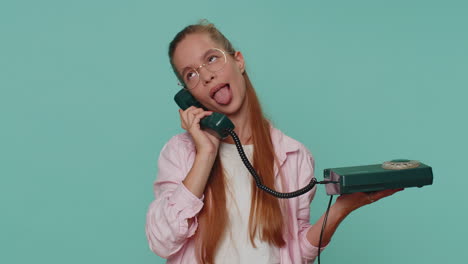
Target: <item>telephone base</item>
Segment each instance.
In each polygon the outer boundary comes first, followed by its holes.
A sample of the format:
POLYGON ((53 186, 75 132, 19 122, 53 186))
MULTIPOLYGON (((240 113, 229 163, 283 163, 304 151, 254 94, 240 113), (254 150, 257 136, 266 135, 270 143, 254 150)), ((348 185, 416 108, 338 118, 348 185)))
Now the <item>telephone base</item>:
MULTIPOLYGON (((386 163, 361 166, 334 168, 324 169, 324 176, 325 180, 336 181, 340 183, 334 183, 326 184, 326 191, 328 195, 333 195, 346 194, 358 192, 369 192, 390 189, 395 189, 413 187, 420 187, 433 184, 433 175, 431 167, 419 162, 416 168, 403 168, 389 169, 384 168, 387 162, 386 163)), ((409 161, 407 160, 397 160, 400 161, 409 161)))

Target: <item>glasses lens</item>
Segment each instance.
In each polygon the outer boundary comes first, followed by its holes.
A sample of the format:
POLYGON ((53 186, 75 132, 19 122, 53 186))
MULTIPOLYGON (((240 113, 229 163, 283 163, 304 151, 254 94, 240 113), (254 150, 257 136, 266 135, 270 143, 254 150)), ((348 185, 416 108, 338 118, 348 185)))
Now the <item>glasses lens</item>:
POLYGON ((216 72, 222 69, 226 63, 226 58, 224 54, 221 50, 217 49, 211 49, 207 54, 205 58, 205 66, 208 70, 212 72, 216 72))
POLYGON ((193 68, 187 71, 186 71, 183 77, 185 85, 187 89, 191 89, 195 88, 199 81, 199 77, 198 72, 194 69, 193 68))
MULTIPOLYGON (((200 65, 199 69, 203 67, 207 70, 211 72, 216 72, 222 70, 226 63, 226 57, 223 51, 218 49, 214 48, 209 50, 206 54, 202 65, 200 65)), ((185 89, 192 89, 196 87, 200 81, 200 77, 198 72, 195 68, 191 68, 185 72, 183 76, 183 80, 185 84, 185 89)))

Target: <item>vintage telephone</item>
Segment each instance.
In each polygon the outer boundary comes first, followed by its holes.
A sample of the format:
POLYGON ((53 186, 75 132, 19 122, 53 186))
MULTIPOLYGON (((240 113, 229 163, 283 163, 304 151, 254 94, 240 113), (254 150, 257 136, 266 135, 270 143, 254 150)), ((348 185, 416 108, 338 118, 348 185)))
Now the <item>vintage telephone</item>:
MULTIPOLYGON (((264 185, 246 156, 242 147, 242 145, 238 137, 234 131, 235 125, 223 114, 214 112, 213 114, 204 118, 200 122, 200 124, 203 129, 210 129, 216 133, 221 139, 223 139, 230 135, 233 139, 243 162, 255 180, 257 187, 270 194, 278 198, 291 198, 299 196, 311 190, 316 184, 337 183, 337 182, 328 181, 320 182, 313 178, 309 184, 300 190, 288 193, 280 193, 264 185)), ((193 106, 207 110, 207 108, 200 103, 185 89, 182 89, 175 95, 174 99, 178 106, 183 110, 187 109, 188 107, 193 106)))
MULTIPOLYGON (((420 187, 432 184, 433 180, 432 167, 417 161, 404 160, 404 159, 388 161, 381 164, 325 169, 324 174, 325 181, 317 181, 314 177, 308 185, 301 189, 290 193, 280 193, 263 185, 261 180, 247 158, 244 152, 240 141, 234 131, 234 124, 223 114, 214 112, 213 114, 202 119, 200 123, 202 128, 206 129, 210 129, 222 139, 230 135, 233 138, 239 153, 244 164, 255 179, 256 183, 259 188, 276 197, 281 198, 292 198, 303 194, 309 191, 317 184, 330 184, 326 186, 327 194, 331 195, 338 194, 344 194, 356 192, 369 192, 390 189, 413 187, 420 187)), ((200 103, 185 89, 181 89, 175 96, 174 99, 180 108, 184 110, 191 106, 207 109, 200 103)))

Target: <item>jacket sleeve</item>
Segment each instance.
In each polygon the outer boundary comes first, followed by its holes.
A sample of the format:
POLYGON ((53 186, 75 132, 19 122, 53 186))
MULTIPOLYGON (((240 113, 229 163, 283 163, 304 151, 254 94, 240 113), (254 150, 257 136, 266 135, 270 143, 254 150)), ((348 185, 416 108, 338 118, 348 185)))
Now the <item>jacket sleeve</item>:
MULTIPOLYGON (((313 263, 319 252, 319 248, 315 246, 310 243, 306 236, 308 231, 311 227, 310 220, 310 204, 315 194, 317 186, 315 186, 312 190, 305 194, 299 197, 299 206, 297 215, 297 219, 299 228, 298 230, 299 232, 298 237, 302 255, 302 258, 308 263, 313 263)), ((299 152, 298 161, 298 176, 299 186, 305 186, 310 183, 311 179, 314 178, 314 174, 315 164, 314 159, 311 153, 303 146, 302 147, 299 152)), ((320 247, 320 252, 324 250, 327 245, 320 247)))
POLYGON ((182 182, 188 172, 188 153, 181 150, 187 149, 175 136, 162 149, 158 162, 158 170, 157 179, 154 183, 155 200, 150 205, 147 213, 145 230, 150 249, 158 255, 164 258, 168 258, 176 253, 187 243, 189 238, 193 236, 198 226, 197 215, 203 207, 203 198, 199 199, 184 186, 182 182))

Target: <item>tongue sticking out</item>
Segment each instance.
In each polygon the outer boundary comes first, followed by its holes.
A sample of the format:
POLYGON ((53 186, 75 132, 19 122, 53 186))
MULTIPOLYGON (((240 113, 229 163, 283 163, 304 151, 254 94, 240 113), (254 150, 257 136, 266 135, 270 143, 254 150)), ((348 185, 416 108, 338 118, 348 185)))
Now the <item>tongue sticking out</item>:
POLYGON ((226 85, 215 93, 214 98, 215 101, 219 104, 225 105, 230 103, 230 102, 232 98, 232 94, 230 89, 228 85, 226 85))

